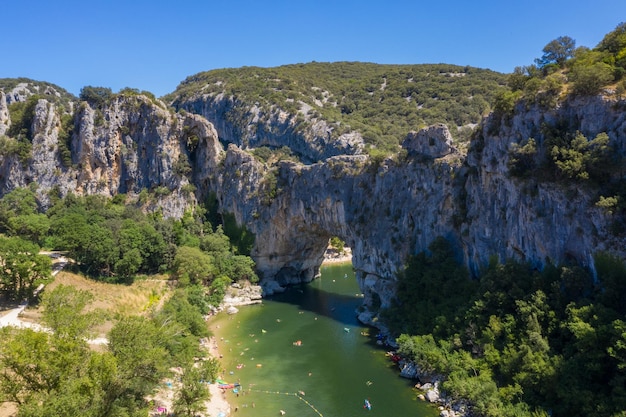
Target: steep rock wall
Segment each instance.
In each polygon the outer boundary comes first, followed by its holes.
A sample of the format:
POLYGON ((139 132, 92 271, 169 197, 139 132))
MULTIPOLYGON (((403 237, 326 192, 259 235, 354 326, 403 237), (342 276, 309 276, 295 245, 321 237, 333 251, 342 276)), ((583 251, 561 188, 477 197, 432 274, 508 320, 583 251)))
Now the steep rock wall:
POLYGON ((202 179, 204 169, 214 168, 222 150, 214 128, 202 117, 190 114, 183 116, 171 112, 142 96, 118 96, 102 108, 95 108, 83 103, 73 116, 74 128, 71 138, 71 165, 64 164, 60 156, 59 141, 62 109, 45 99, 37 100, 32 123, 32 152, 28 162, 20 161, 16 155, 7 155, 0 159, 0 193, 3 194, 17 187, 24 187, 35 181, 38 185, 38 192, 43 206, 47 204, 49 190, 56 189, 62 196, 72 192, 78 195, 97 194, 112 196, 122 193, 137 197, 142 191, 159 189, 158 200, 149 202, 150 208, 162 210, 166 216, 180 217, 188 206, 195 203, 195 195, 188 187, 193 169, 191 157, 195 155, 186 145, 192 131, 203 163, 196 165, 196 175, 202 179))
POLYGON ((213 95, 206 94, 181 103, 175 102, 174 106, 178 109, 182 109, 203 116, 214 125, 222 142, 236 145, 243 149, 254 148, 265 146, 276 148, 286 146, 306 163, 321 161, 333 156, 348 154, 360 154, 363 148, 363 140, 359 133, 355 132, 345 133, 336 138, 332 134, 332 128, 324 120, 313 120, 308 117, 308 112, 304 111, 295 116, 277 108, 263 110, 256 104, 250 105, 223 94, 213 95), (308 123, 302 123, 306 118, 308 123))
MULTIPOLYGON (((151 210, 162 210, 166 216, 181 216, 185 209, 211 193, 217 196, 221 210, 232 214, 257 237, 252 253, 268 293, 288 284, 312 280, 317 275, 329 237, 338 236, 351 247, 358 281, 365 296, 365 305, 373 308, 389 305, 395 290, 395 275, 410 255, 425 250, 436 237, 443 236, 453 243, 460 260, 477 274, 492 256, 525 260, 539 268, 550 262, 572 261, 593 268, 593 254, 604 249, 624 257, 625 237, 611 233, 612 216, 594 205, 599 195, 589 188, 510 176, 508 165, 511 147, 533 137, 540 145, 545 139, 545 126, 566 126, 569 132, 581 131, 588 139, 606 131, 617 154, 626 154, 626 110, 623 102, 616 103, 602 98, 574 99, 548 110, 520 102, 512 115, 486 118, 467 155, 452 147, 445 127, 438 126, 408 135, 405 152, 380 162, 331 145, 327 154, 317 153, 323 146, 287 130, 276 129, 274 120, 260 121, 273 146, 301 146, 314 163, 282 162, 272 167, 262 163, 241 147, 252 146, 246 131, 260 128, 241 125, 243 130, 233 130, 232 121, 220 119, 220 106, 227 106, 229 101, 194 101, 182 107, 216 119, 218 130, 201 115, 172 113, 159 103, 142 96, 115 96, 102 107, 80 104, 74 115, 74 128, 71 138, 71 166, 63 165, 60 153, 61 109, 44 98, 36 103, 32 125, 32 157, 21 162, 15 154, 0 156, 0 194, 36 181, 44 205, 48 190, 57 189, 62 193, 139 195, 143 189, 157 191, 158 197, 144 206, 151 210), (230 135, 228 150, 224 150, 218 139, 218 135, 230 135)), ((11 121, 3 106, 0 95, 0 115, 7 127, 11 121)), ((361 316, 365 321, 373 319, 374 310, 361 316)))
MULTIPOLYGON (((544 126, 567 125, 570 132, 581 131, 590 139, 602 132, 607 133, 615 150, 623 155, 625 139, 625 114, 616 103, 601 98, 574 100, 549 111, 521 103, 509 120, 495 115, 484 122, 478 140, 481 146, 473 145, 467 155, 459 154, 454 148, 445 146, 447 134, 438 133, 440 144, 415 144, 416 137, 432 140, 432 129, 410 136, 408 157, 401 159, 389 159, 378 165, 363 156, 335 156, 321 163, 306 166, 284 162, 276 172, 278 193, 270 202, 263 198, 263 180, 269 169, 238 148, 230 146, 222 178, 227 179, 218 190, 224 210, 235 213, 239 222, 248 226, 258 236, 253 254, 264 277, 266 288, 271 291, 285 284, 310 280, 316 275, 329 237, 338 236, 353 248, 353 263, 367 306, 388 305, 394 292, 396 272, 403 267, 407 256, 425 250, 435 237, 443 236, 453 243, 460 259, 477 275, 493 255, 503 261, 510 258, 529 262, 541 269, 548 261, 555 264, 574 262, 593 269, 593 254, 606 250, 624 257, 625 239, 610 232, 611 215, 595 205, 598 197, 594 190, 584 186, 516 178, 510 175, 508 165, 511 146, 531 137, 540 142, 544 140, 544 126), (233 168, 239 170, 238 176, 228 175, 233 168)), ((365 312, 362 318, 367 321, 373 316, 365 312)))
POLYGON ((567 184, 531 179, 524 180, 510 176, 508 168, 510 147, 529 138, 534 138, 540 146, 546 140, 545 127, 566 126, 568 133, 580 132, 590 140, 600 133, 607 133, 614 151, 622 157, 626 154, 626 114, 624 104, 599 97, 568 100, 557 108, 547 111, 536 106, 528 108, 526 103, 519 103, 513 116, 508 120, 494 115, 484 122, 481 135, 484 146, 475 147, 467 156, 467 165, 470 171, 465 188, 466 214, 461 236, 467 265, 477 271, 490 255, 496 255, 502 260, 509 258, 524 260, 541 268, 548 262, 559 264, 572 261, 593 269, 593 254, 607 249, 624 257, 625 242, 623 237, 616 236, 609 230, 613 217, 595 205, 598 197, 595 189, 580 183, 567 184))

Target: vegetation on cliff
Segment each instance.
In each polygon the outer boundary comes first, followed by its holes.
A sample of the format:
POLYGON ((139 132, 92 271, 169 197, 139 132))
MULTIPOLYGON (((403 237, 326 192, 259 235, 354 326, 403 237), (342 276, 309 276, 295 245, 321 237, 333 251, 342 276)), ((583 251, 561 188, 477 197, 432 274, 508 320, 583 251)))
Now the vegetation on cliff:
POLYGON ((399 337, 400 352, 417 363, 425 373, 444 375, 443 389, 454 398, 469 399, 478 415, 499 417, 514 416, 618 416, 626 407, 625 381, 626 309, 622 301, 626 290, 626 267, 623 262, 609 255, 599 254, 596 258, 598 276, 596 282, 589 271, 574 265, 550 266, 540 272, 523 263, 509 261, 504 264, 493 261, 483 272, 477 282, 468 281, 468 271, 453 260, 451 248, 442 238, 430 245, 429 255, 422 253, 411 259, 400 276, 397 296, 392 307, 384 312, 385 320, 399 337))
MULTIPOLYGON (((455 138, 468 139, 471 128, 490 112, 495 96, 505 83, 505 75, 488 70, 443 64, 429 65, 386 65, 352 62, 322 63, 313 62, 270 68, 249 67, 208 71, 191 76, 181 83, 176 91, 164 98, 167 102, 181 103, 203 93, 215 96, 223 94, 249 106, 255 105, 267 113, 277 108, 287 112, 301 125, 316 119, 324 120, 333 126, 332 136, 338 136, 353 130, 360 132, 369 146, 388 151, 395 151, 409 131, 440 122, 457 129, 451 129, 455 138)), ((225 116, 237 119, 243 108, 234 108, 225 116)))
POLYGON ((510 114, 518 100, 522 99, 529 104, 538 104, 545 108, 552 108, 567 95, 586 96, 600 94, 612 94, 621 99, 626 89, 626 39, 626 23, 621 23, 612 32, 608 33, 596 47, 591 49, 584 46, 576 47, 575 40, 567 36, 562 36, 550 42, 544 47, 542 57, 536 59, 534 64, 518 67, 509 76, 507 83, 509 91, 500 91, 494 106, 495 110, 501 114, 510 114))
MULTIPOLYGON (((582 188, 596 194, 597 206, 605 209, 614 219, 612 230, 617 234, 623 234, 626 230, 626 181, 623 176, 625 157, 623 150, 604 132, 588 137, 576 129, 577 121, 561 118, 550 123, 544 122, 541 129, 532 137, 523 138, 519 144, 514 144, 509 151, 509 171, 511 175, 531 181, 559 183, 567 187, 582 188)), ((607 34, 595 48, 575 47, 575 41, 568 37, 559 37, 546 45, 543 56, 533 65, 517 68, 509 77, 508 84, 511 90, 498 96, 495 106, 496 112, 492 120, 494 128, 502 118, 507 122, 513 116, 516 107, 537 105, 545 110, 550 110, 567 98, 596 95, 615 100, 615 106, 623 106, 621 100, 626 89, 626 23, 622 23, 613 31, 607 34)))

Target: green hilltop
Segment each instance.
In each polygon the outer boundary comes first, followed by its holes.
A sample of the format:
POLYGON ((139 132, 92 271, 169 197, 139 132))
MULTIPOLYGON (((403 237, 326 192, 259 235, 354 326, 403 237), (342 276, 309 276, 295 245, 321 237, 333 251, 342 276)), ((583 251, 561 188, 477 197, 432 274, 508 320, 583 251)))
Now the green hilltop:
POLYGON ((355 129, 362 134, 367 145, 384 150, 396 150, 409 131, 439 122, 447 124, 456 140, 467 140, 474 125, 478 124, 483 116, 490 112, 497 93, 504 88, 507 76, 490 70, 446 64, 393 65, 353 62, 313 63, 288 65, 272 68, 248 67, 207 71, 189 77, 180 84, 174 92, 163 99, 175 105, 205 95, 216 96, 223 94, 250 105, 254 104, 264 110, 280 109, 289 113, 299 115, 301 122, 313 119, 322 119, 331 124, 335 136, 355 129))

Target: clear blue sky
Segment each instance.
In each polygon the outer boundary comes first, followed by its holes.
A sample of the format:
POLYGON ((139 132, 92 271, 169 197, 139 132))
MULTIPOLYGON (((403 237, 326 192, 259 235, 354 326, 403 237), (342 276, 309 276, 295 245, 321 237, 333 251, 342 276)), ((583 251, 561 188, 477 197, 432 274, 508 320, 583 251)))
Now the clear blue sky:
POLYGON ((401 64, 444 63, 475 66, 509 73, 517 66, 532 64, 549 41, 564 35, 574 38, 579 46, 593 47, 622 21, 626 21, 626 0, 428 0, 362 0, 256 1, 236 0, 4 0, 0 8, 2 31, 0 38, 0 77, 25 77, 55 83, 77 95, 84 85, 109 87, 116 91, 126 86, 150 91, 159 97, 172 91, 187 76, 210 69, 249 66, 267 67, 306 62, 358 61, 401 64))

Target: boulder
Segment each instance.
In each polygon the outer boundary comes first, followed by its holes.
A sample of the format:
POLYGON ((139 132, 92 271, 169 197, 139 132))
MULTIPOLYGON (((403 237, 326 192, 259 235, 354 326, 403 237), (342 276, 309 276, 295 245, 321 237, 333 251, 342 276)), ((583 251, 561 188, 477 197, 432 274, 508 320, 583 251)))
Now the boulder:
POLYGON ((447 155, 457 150, 453 146, 453 139, 446 125, 442 124, 438 124, 416 131, 410 131, 401 146, 408 151, 409 155, 418 155, 430 158, 439 158, 447 155))

